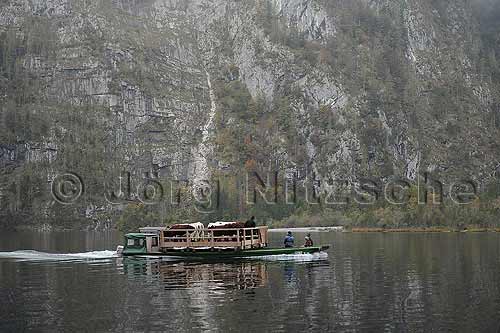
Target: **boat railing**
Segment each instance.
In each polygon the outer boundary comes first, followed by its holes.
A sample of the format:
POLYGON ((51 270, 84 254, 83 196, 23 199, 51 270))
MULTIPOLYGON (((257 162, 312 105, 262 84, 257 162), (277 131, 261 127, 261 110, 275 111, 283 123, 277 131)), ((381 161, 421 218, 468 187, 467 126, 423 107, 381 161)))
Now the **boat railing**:
POLYGON ((267 247, 267 233, 268 227, 257 227, 255 228, 224 228, 202 229, 173 229, 163 231, 161 239, 162 248, 199 248, 203 247, 218 248, 227 247, 245 249, 267 247))

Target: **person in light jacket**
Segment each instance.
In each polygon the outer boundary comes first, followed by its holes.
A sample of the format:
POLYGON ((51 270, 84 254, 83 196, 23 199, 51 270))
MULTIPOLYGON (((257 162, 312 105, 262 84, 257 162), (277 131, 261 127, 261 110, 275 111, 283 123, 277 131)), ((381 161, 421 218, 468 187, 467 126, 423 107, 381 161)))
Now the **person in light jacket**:
POLYGON ((305 238, 305 242, 304 247, 313 247, 314 245, 312 238, 310 233, 308 233, 305 238))

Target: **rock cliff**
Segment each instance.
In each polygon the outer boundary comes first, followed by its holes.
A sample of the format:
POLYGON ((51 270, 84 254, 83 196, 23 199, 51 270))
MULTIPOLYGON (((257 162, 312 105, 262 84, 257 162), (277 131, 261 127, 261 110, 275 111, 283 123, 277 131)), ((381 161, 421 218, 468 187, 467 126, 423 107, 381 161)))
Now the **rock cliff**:
MULTIPOLYGON (((126 171, 136 178, 188 180, 187 188, 201 189, 205 180, 227 174, 239 175, 248 170, 277 170, 303 178, 311 174, 326 190, 341 179, 353 184, 362 177, 415 179, 419 173, 430 172, 446 180, 469 178, 484 186, 496 177, 500 166, 499 45, 498 3, 484 1, 386 0, 143 0, 5 0, 0 3, 0 203, 4 225, 15 224, 113 226, 113 212, 122 210, 124 202, 137 200, 138 193, 117 205, 104 194, 117 186, 118 177, 126 171), (55 176, 70 172, 79 175, 85 184, 84 195, 71 205, 61 205, 50 193, 55 176)), ((164 206, 159 213, 164 220, 169 214, 164 206)))

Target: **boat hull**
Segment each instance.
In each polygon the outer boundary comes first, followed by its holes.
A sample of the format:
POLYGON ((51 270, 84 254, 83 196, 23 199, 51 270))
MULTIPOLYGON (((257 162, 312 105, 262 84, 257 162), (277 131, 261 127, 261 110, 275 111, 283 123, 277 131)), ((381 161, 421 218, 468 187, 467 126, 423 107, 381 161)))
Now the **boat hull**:
POLYGON ((279 255, 313 254, 328 250, 329 246, 320 246, 322 247, 294 248, 273 248, 253 249, 236 251, 232 250, 217 249, 199 250, 192 249, 176 250, 169 250, 164 252, 154 253, 130 253, 125 250, 122 254, 124 256, 135 256, 139 255, 154 256, 170 256, 175 257, 198 258, 236 258, 257 257, 279 255))

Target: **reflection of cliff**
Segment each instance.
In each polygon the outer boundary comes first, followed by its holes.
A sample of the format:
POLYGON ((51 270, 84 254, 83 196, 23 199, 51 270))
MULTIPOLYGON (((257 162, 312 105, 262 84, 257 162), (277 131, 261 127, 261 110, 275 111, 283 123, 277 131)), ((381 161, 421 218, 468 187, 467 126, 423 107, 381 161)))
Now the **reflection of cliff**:
POLYGON ((167 289, 194 288, 203 285, 210 290, 221 289, 249 289, 267 286, 268 280, 267 266, 261 262, 242 262, 218 263, 154 262, 131 260, 124 259, 123 264, 124 272, 128 275, 140 275, 159 276, 162 285, 167 289))

